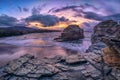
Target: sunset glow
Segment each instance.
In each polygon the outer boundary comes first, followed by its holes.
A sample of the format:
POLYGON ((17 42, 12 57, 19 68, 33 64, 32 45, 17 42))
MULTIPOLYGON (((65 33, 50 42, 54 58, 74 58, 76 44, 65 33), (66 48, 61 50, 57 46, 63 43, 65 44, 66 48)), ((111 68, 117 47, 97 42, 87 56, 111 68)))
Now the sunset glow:
POLYGON ((43 26, 43 24, 39 22, 29 22, 28 25, 28 27, 34 28, 45 29, 63 29, 67 27, 69 25, 76 24, 77 25, 81 25, 81 23, 79 22, 60 22, 56 24, 53 26, 43 26))

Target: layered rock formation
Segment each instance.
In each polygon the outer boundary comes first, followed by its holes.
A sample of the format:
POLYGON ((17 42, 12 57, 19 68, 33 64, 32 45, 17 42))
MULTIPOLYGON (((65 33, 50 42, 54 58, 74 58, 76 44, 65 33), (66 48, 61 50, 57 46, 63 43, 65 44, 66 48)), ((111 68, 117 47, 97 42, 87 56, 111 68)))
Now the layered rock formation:
POLYGON ((61 34, 62 35, 58 38, 55 38, 55 40, 60 41, 66 41, 77 40, 85 38, 84 37, 84 33, 83 29, 82 29, 77 25, 70 25, 66 28, 65 28, 61 34))
POLYGON ((94 32, 91 38, 91 41, 94 45, 94 43, 101 42, 102 41, 102 37, 119 37, 120 27, 120 25, 116 24, 118 23, 112 20, 106 20, 108 21, 104 21, 100 23, 94 27, 94 32))
POLYGON ((106 63, 112 66, 116 67, 120 69, 120 40, 118 39, 103 39, 103 40, 107 45, 109 47, 107 47, 103 49, 104 55, 104 59, 106 63))
POLYGON ((106 65, 104 65, 105 68, 103 69, 100 61, 98 62, 94 59, 99 57, 95 55, 97 54, 92 53, 90 58, 90 55, 83 56, 76 54, 75 55, 63 56, 58 55, 54 57, 46 57, 39 59, 35 58, 34 56, 28 55, 28 54, 21 57, 8 63, 8 64, 1 68, 0 69, 0 80, 103 80, 103 78, 106 78, 106 80, 118 80, 119 78, 120 72, 116 73, 119 75, 113 75, 115 74, 115 70, 112 70, 111 72, 111 68, 110 68, 106 65), (104 77, 103 74, 105 75, 104 77), (104 71, 104 73, 102 72, 104 71))
POLYGON ((120 25, 116 23, 118 22, 112 20, 108 20, 106 21, 100 22, 99 24, 94 27, 94 31, 91 37, 91 40, 92 44, 87 51, 87 52, 92 51, 95 49, 98 49, 96 50, 100 49, 101 51, 101 49, 106 47, 107 45, 106 46, 103 40, 103 38, 116 38, 120 39, 120 34, 119 36, 120 32, 120 25))
POLYGON ((87 52, 91 51, 90 52, 100 53, 99 54, 103 55, 104 59, 105 63, 109 64, 110 65, 115 67, 120 68, 120 34, 119 36, 120 32, 120 25, 116 22, 112 20, 106 20, 108 21, 104 21, 100 23, 94 27, 94 32, 91 38, 92 45, 91 45, 87 51, 87 52), (102 53, 103 50, 103 54, 102 53))
POLYGON ((78 55, 74 56, 73 55, 66 57, 61 56, 57 56, 52 58, 46 58, 38 59, 33 56, 27 54, 23 56, 18 59, 14 60, 9 63, 4 67, 0 69, 0 80, 77 80, 81 78, 82 80, 86 80, 85 79, 84 75, 83 77, 80 71, 79 70, 77 71, 73 68, 70 66, 74 66, 74 63, 77 63, 78 66, 82 64, 86 64, 87 61, 85 59, 78 55), (76 74, 77 75, 72 75, 72 74, 76 74))

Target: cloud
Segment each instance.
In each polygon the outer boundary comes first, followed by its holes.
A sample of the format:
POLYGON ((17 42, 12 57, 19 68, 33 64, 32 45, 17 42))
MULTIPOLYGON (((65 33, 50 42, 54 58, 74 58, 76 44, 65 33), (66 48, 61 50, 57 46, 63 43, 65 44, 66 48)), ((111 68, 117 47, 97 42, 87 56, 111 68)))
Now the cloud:
POLYGON ((101 15, 93 12, 85 12, 83 11, 79 12, 79 11, 73 16, 76 17, 83 17, 89 19, 100 21, 102 21, 104 17, 104 16, 101 15))
POLYGON ((50 8, 51 6, 51 8, 56 7, 60 7, 52 10, 53 12, 57 12, 66 10, 74 8, 75 8, 89 9, 90 8, 96 11, 102 11, 101 14, 102 12, 106 14, 110 14, 115 13, 120 11, 120 9, 117 7, 120 7, 119 3, 120 5, 120 0, 98 0, 100 1, 96 0, 69 0, 71 1, 67 0, 65 0, 63 3, 63 0, 61 0, 47 1, 45 0, 43 3, 47 3, 45 4, 40 3, 44 9, 45 6, 50 8), (55 5, 50 5, 53 4, 55 5))
POLYGON ((94 26, 98 24, 100 22, 85 22, 80 25, 83 27, 84 31, 88 31, 92 32, 94 30, 94 26))
POLYGON ((8 15, 3 14, 3 15, 0 16, 0 26, 14 26, 18 21, 16 18, 8 16, 8 15))
POLYGON ((29 12, 29 9, 25 7, 23 7, 23 8, 19 6, 17 7, 20 12, 29 12))
POLYGON ((61 21, 67 21, 69 20, 64 17, 59 18, 56 16, 52 15, 48 15, 36 14, 38 15, 33 15, 26 18, 25 21, 28 22, 32 22, 36 21, 42 23, 44 27, 45 25, 45 27, 48 26, 53 26, 57 23, 61 21))
POLYGON ((55 10, 57 8, 52 8, 47 12, 49 13, 55 10))
POLYGON ((30 10, 27 8, 23 8, 24 13, 25 12, 28 12, 30 10))
POLYGON ((94 6, 88 3, 85 3, 81 5, 75 5, 65 6, 61 8, 56 9, 54 8, 50 9, 49 12, 58 13, 62 11, 71 10, 74 12, 75 12, 73 17, 83 17, 88 19, 97 20, 99 21, 102 20, 103 16, 100 14, 95 13, 97 12, 93 12, 98 10, 99 9, 94 6), (92 10, 90 11, 86 11, 86 9, 92 10))
POLYGON ((65 11, 71 9, 79 8, 80 7, 81 8, 83 6, 78 6, 74 5, 76 6, 67 6, 57 9, 53 9, 52 13, 53 12, 58 12, 65 11))
POLYGON ((39 15, 40 13, 40 9, 33 7, 35 8, 32 8, 31 12, 32 10, 32 15, 39 15))
POLYGON ((115 20, 117 20, 115 21, 120 20, 120 13, 116 14, 107 16, 104 17, 104 20, 109 20, 107 19, 112 20, 110 19, 115 20))
POLYGON ((22 8, 19 6, 17 7, 20 12, 22 12, 22 8))
POLYGON ((85 3, 84 5, 76 6, 71 6, 63 7, 59 9, 50 9, 54 11, 52 12, 56 12, 54 13, 68 10, 71 10, 75 12, 74 16, 72 17, 83 17, 89 19, 101 21, 103 17, 103 16, 94 12, 90 11, 84 11, 85 8, 91 8, 95 10, 97 10, 97 8, 89 4, 85 3))
POLYGON ((110 0, 108 4, 108 1, 104 0, 100 0, 102 1, 92 1, 86 2, 88 1, 83 1, 83 4, 81 0, 81 3, 76 5, 77 4, 70 4, 70 5, 57 8, 53 8, 49 10, 49 12, 55 14, 59 14, 60 12, 60 14, 64 12, 65 13, 69 11, 71 11, 71 16, 74 17, 81 17, 85 18, 99 21, 104 20, 101 18, 105 18, 103 17, 115 14, 120 13, 120 8, 117 7, 120 7, 119 2, 120 4, 120 0, 117 0, 113 1, 115 0, 110 0))
POLYGON ((62 17, 58 19, 60 20, 58 21, 63 21, 66 22, 70 20, 65 18, 66 17, 62 17))
POLYGON ((53 12, 59 12, 63 11, 70 10, 70 9, 74 11, 76 10, 77 12, 77 8, 79 10, 83 10, 89 8, 96 10, 97 10, 99 9, 94 6, 88 3, 85 3, 81 5, 74 5, 66 6, 59 8, 55 8, 57 9, 53 8, 48 11, 53 12))
POLYGON ((44 4, 40 5, 36 6, 38 7, 33 7, 31 11, 32 13, 32 15, 36 15, 40 14, 40 13, 42 10, 47 4, 44 4))
POLYGON ((85 8, 91 8, 95 10, 97 10, 99 9, 94 6, 88 3, 86 3, 82 6, 85 8))
POLYGON ((103 20, 103 16, 99 14, 97 14, 93 12, 83 12, 84 14, 84 18, 96 20, 100 21, 103 20))

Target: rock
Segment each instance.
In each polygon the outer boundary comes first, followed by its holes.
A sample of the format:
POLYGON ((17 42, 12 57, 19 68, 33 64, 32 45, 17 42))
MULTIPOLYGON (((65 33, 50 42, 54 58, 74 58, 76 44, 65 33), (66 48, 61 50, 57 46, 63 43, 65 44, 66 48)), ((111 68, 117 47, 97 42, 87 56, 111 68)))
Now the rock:
POLYGON ((103 49, 104 55, 104 59, 106 63, 110 65, 115 66, 120 69, 120 40, 112 39, 104 39, 104 41, 107 45, 107 47, 103 49))
POLYGON ((120 57, 116 51, 117 50, 111 49, 108 47, 103 49, 104 55, 104 59, 106 63, 112 66, 117 66, 115 67, 120 68, 120 57))
MULTIPOLYGON (((85 80, 89 80, 91 77, 94 78, 90 80, 96 79, 94 80, 102 80, 97 78, 101 78, 101 74, 97 68, 93 66, 96 66, 96 63, 94 64, 89 61, 94 61, 90 58, 88 59, 91 59, 86 61, 87 55, 85 58, 80 55, 76 54, 73 55, 65 56, 57 56, 50 58, 42 58, 38 59, 30 55, 26 55, 19 58, 10 62, 4 67, 0 68, 0 80, 80 80, 78 79, 85 80), (81 63, 85 63, 87 64, 79 64, 81 63), (87 62, 88 61, 88 63, 85 62, 87 62)), ((112 72, 109 70, 110 71, 106 71, 106 75, 110 76, 108 75, 112 72)), ((120 74, 119 72, 118 75, 120 74)))
POLYGON ((60 73, 56 75, 52 78, 55 80, 69 80, 68 76, 64 73, 60 73))
POLYGON ((35 58, 32 56, 27 54, 23 56, 16 60, 11 61, 8 65, 7 63, 7 66, 5 68, 6 72, 11 73, 12 73, 22 66, 22 64, 23 64, 29 60, 30 59, 35 58))
POLYGON ((66 28, 65 28, 61 34, 62 35, 58 38, 56 38, 53 40, 60 41, 66 41, 77 40, 85 38, 84 37, 84 33, 83 29, 82 29, 77 25, 70 25, 66 28))
POLYGON ((114 49, 120 54, 120 39, 119 39, 115 37, 116 38, 109 38, 111 39, 107 38, 103 38, 103 42, 107 44, 108 47, 114 49))
POLYGON ((72 71, 70 72, 62 72, 54 76, 53 75, 53 80, 88 80, 86 79, 85 78, 81 72, 79 71, 72 71))
POLYGON ((64 62, 65 61, 65 57, 64 56, 56 55, 53 59, 58 62, 64 62))
POLYGON ((119 29, 116 34, 116 36, 119 40, 120 38, 120 29, 119 29))
POLYGON ((71 56, 67 56, 65 61, 66 61, 67 64, 75 64, 86 63, 87 62, 84 58, 79 55, 69 55, 71 56))
MULTIPOLYGON (((35 80, 42 79, 40 80, 44 79, 42 80, 50 79, 52 80, 52 77, 57 74, 57 75, 62 72, 67 72, 68 75, 69 73, 69 71, 73 71, 70 67, 70 66, 62 64, 61 60, 62 61, 66 61, 66 63, 72 64, 79 63, 84 61, 83 58, 77 55, 75 57, 74 55, 66 57, 60 56, 56 56, 52 58, 48 58, 38 59, 30 55, 25 55, 21 57, 15 60, 14 60, 7 65, 6 65, 5 69, 3 68, 0 69, 1 74, 5 74, 3 75, 0 76, 1 80, 2 78, 6 80, 9 78, 10 80, 14 79, 12 80, 17 79, 32 79, 30 80, 34 79, 32 80, 37 79, 35 80), (46 78, 49 77, 51 78, 46 78), (73 59, 75 60, 72 60, 73 59), (7 76, 8 75, 10 76, 7 76)), ((58 77, 61 79, 66 79, 71 80, 73 79, 69 79, 67 78, 71 76, 69 75, 68 77, 62 76, 58 77)))
POLYGON ((100 23, 94 27, 94 33, 92 34, 91 41, 93 43, 101 42, 102 41, 102 37, 108 37, 106 38, 113 37, 119 37, 119 35, 118 35, 120 31, 120 25, 116 24, 118 23, 112 20, 106 20, 108 21, 104 21, 100 23))
POLYGON ((61 70, 62 71, 68 71, 72 70, 70 67, 63 65, 59 63, 55 64, 55 67, 61 70))
POLYGON ((90 52, 95 52, 96 50, 100 50, 99 51, 106 47, 107 45, 105 43, 101 42, 96 42, 98 43, 95 43, 90 46, 89 47, 86 51, 87 53, 90 52))
POLYGON ((12 73, 16 75, 22 76, 26 75, 36 68, 37 66, 27 63, 25 64, 23 64, 22 67, 18 68, 15 72, 12 73))

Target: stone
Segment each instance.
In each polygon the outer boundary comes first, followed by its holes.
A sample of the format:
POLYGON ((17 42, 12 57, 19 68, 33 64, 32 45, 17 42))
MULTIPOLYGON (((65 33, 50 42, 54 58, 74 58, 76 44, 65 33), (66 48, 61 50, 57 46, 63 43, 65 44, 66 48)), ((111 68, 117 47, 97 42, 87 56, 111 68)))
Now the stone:
POLYGON ((55 74, 59 72, 59 68, 58 70, 54 65, 50 65, 50 64, 46 66, 45 65, 45 69, 49 71, 53 74, 55 74))
POLYGON ((9 65, 5 67, 5 72, 12 73, 16 71, 16 70, 22 66, 22 63, 18 61, 14 61, 16 60, 12 61, 8 64, 9 65))
POLYGON ((23 77, 12 77, 8 80, 37 80, 35 79, 31 79, 23 77))
POLYGON ((30 59, 34 58, 34 57, 28 54, 27 54, 23 56, 18 59, 12 61, 8 63, 6 67, 5 68, 6 72, 11 73, 15 72, 18 68, 19 68, 26 62, 30 59))
POLYGON ((72 71, 70 72, 62 72, 54 76, 53 75, 53 80, 77 80, 81 79, 82 80, 87 80, 85 78, 80 71, 72 71), (73 74, 74 74, 74 75, 73 76, 73 74))
POLYGON ((112 66, 117 66, 115 67, 120 68, 120 57, 118 53, 113 49, 111 49, 108 47, 107 47, 103 49, 104 54, 104 58, 105 62, 106 63, 112 66))
MULTIPOLYGON (((100 80, 102 72, 100 72, 97 68, 96 63, 91 63, 94 62, 92 59, 95 57, 90 58, 89 56, 90 61, 86 60, 87 56, 84 60, 84 57, 78 54, 73 54, 75 55, 63 56, 59 56, 51 58, 40 58, 42 59, 33 58, 33 56, 29 57, 27 57, 31 55, 26 55, 19 58, 15 60, 14 60, 6 65, 5 65, 4 69, 3 66, 0 70, 0 80, 80 80, 78 79, 85 80, 89 80, 91 77, 97 79, 95 80, 100 80), (22 63, 21 64, 20 66, 18 62, 22 63), (85 64, 80 64, 82 63, 87 63, 85 64), (18 63, 18 67, 17 65, 18 63), (63 61, 65 62, 62 62, 63 61), (13 65, 15 66, 12 66, 13 65)), ((107 76, 112 75, 110 74, 116 71, 107 70, 109 69, 106 66, 105 68, 105 73, 107 76)), ((120 72, 116 73, 118 74, 117 79, 119 76, 120 72)), ((93 54, 97 56, 97 54, 92 53, 92 57, 93 55, 93 54)), ((100 66, 99 66, 100 68, 102 67, 100 66)))
POLYGON ((80 56, 82 55, 69 55, 71 56, 67 56, 65 62, 68 64, 75 64, 86 63, 87 61, 82 57, 80 56))
POLYGON ((71 68, 62 64, 58 63, 54 65, 56 66, 55 67, 61 70, 62 71, 68 71, 73 70, 71 68))
POLYGON ((84 37, 84 32, 82 28, 81 28, 77 25, 70 25, 66 28, 65 28, 61 34, 62 35, 58 38, 56 38, 53 40, 60 41, 66 41, 77 40, 85 38, 84 37))
POLYGON ((60 63, 65 61, 65 56, 55 55, 57 56, 51 57, 45 57, 44 60, 45 63, 60 63))
POLYGON ((21 76, 26 75, 36 68, 37 67, 31 64, 27 63, 28 64, 22 65, 22 67, 17 69, 16 72, 13 73, 16 75, 17 75, 21 76))
POLYGON ((86 50, 87 54, 89 52, 95 52, 95 50, 100 51, 107 46, 104 42, 99 42, 95 43, 89 46, 90 47, 86 50))
POLYGON ((107 47, 103 49, 104 57, 105 62, 109 64, 109 65, 116 66, 118 68, 120 68, 120 40, 118 39, 116 39, 112 38, 114 39, 104 38, 103 40, 107 45, 107 47))
POLYGON ((120 25, 116 24, 118 23, 112 20, 107 20, 105 21, 104 21, 100 23, 94 27, 94 33, 92 34, 91 41, 93 43, 101 42, 102 41, 102 37, 108 37, 106 38, 113 37, 119 37, 120 27, 119 28, 120 25))
POLYGON ((40 65, 36 67, 38 68, 36 68, 29 73, 32 74, 36 74, 39 75, 37 74, 41 75, 38 77, 43 76, 51 76, 59 72, 59 70, 55 67, 53 65, 47 64, 45 65, 40 65))

